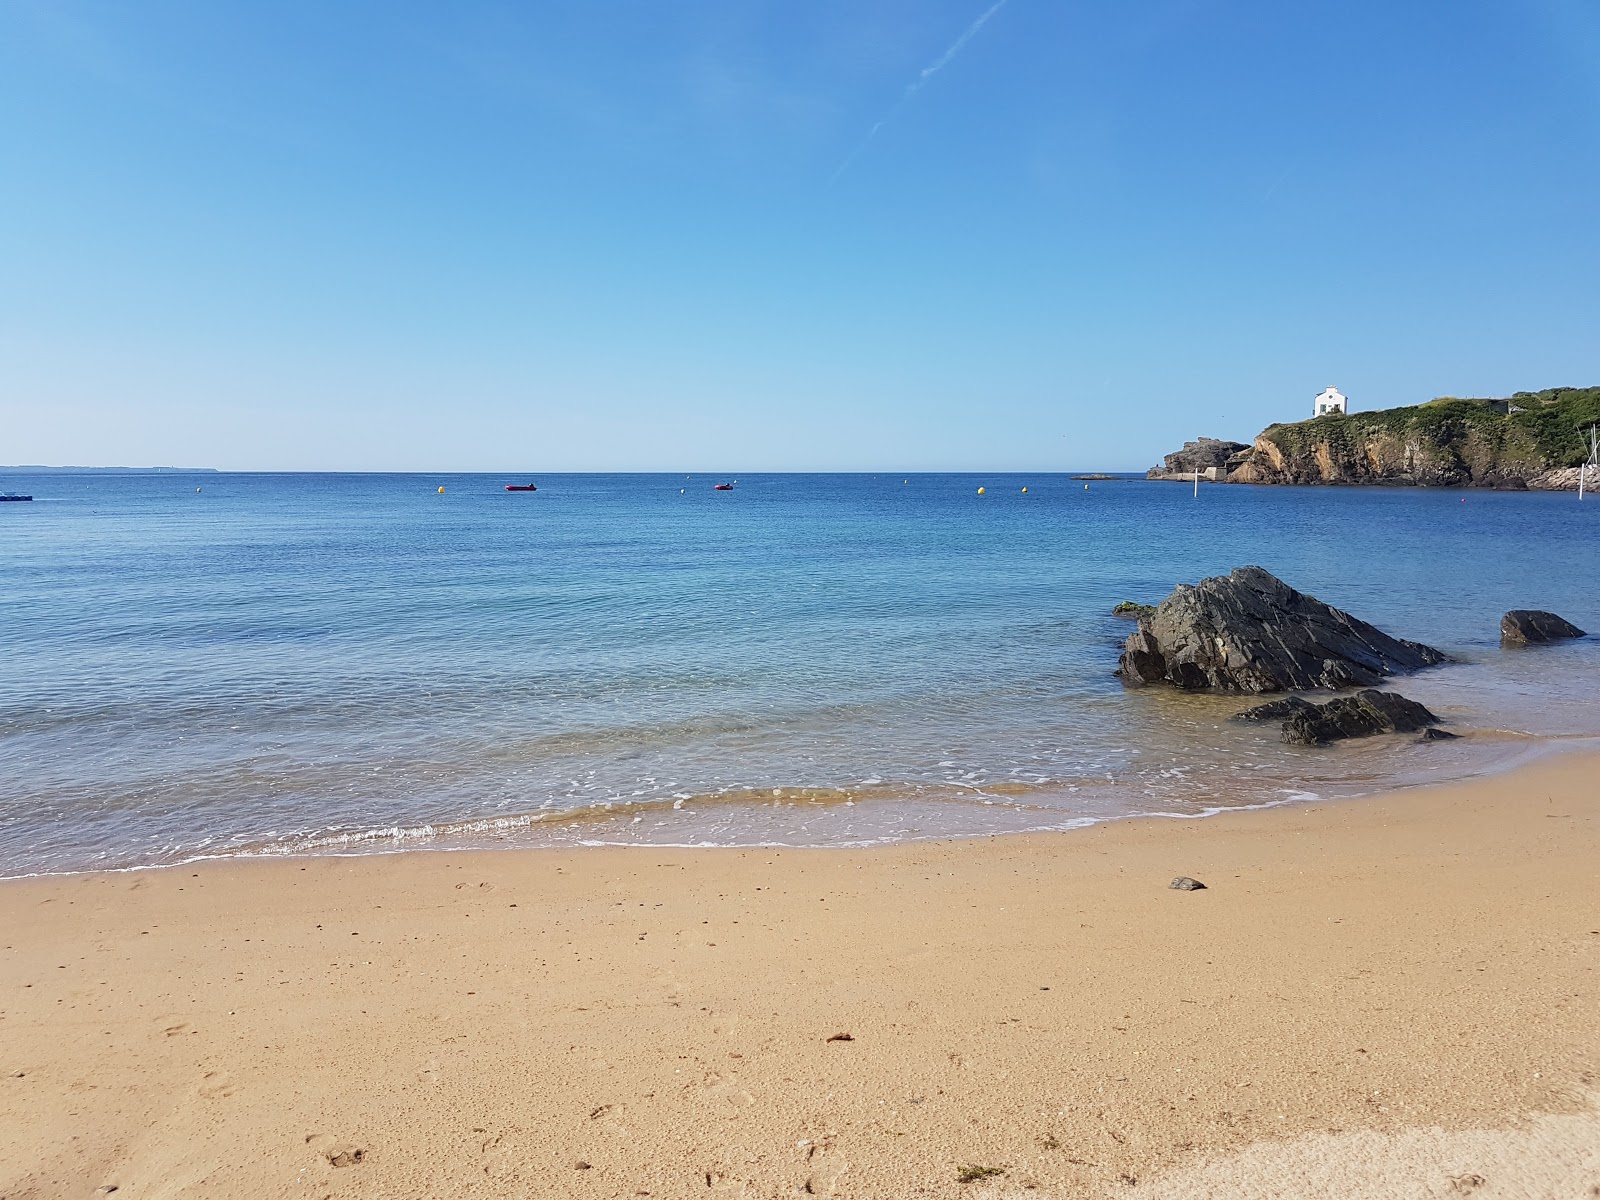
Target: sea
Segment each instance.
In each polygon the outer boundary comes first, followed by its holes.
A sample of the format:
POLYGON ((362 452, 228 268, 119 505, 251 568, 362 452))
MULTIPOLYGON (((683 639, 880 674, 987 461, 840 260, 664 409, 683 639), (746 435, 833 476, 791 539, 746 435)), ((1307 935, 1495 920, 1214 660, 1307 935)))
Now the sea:
POLYGON ((1277 488, 1000 474, 558 474, 540 475, 53 473, 0 478, 35 501, 0 505, 0 876, 146 867, 216 858, 570 845, 841 846, 1068 828, 1133 815, 1188 818, 1483 774, 1600 737, 1600 638, 1520 652, 1499 647, 1498 618, 1509 608, 1545 608, 1600 631, 1600 501, 1563 494, 1387 488, 1277 488), (1123 688, 1113 673, 1129 624, 1110 613, 1118 601, 1159 602, 1174 585, 1258 563, 1298 588, 1398 635, 1441 646, 1457 661, 1395 683, 1463 736, 1433 743, 1392 736, 1318 749, 1284 745, 1274 731, 1229 720, 1247 699, 1123 688))

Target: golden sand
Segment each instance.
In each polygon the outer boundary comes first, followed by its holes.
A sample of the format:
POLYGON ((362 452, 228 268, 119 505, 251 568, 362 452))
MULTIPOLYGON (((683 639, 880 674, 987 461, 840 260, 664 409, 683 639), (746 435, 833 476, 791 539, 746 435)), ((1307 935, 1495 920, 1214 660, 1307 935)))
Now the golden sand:
POLYGON ((1126 821, 1068 833, 847 851, 564 850, 455 853, 237 863, 0 884, 0 1197, 407 1197, 1600 1196, 1600 758, 1572 755, 1497 778, 1370 799, 1188 820, 1126 821), (1206 891, 1169 890, 1179 873, 1203 879, 1206 891))

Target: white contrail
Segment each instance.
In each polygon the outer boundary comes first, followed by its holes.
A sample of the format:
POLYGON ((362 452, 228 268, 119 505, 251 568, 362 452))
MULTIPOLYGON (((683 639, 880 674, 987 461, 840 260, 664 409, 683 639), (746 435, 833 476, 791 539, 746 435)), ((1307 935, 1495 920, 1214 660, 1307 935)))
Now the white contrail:
POLYGON ((900 98, 884 117, 875 123, 862 140, 841 163, 832 176, 830 183, 835 182, 874 138, 928 82, 931 78, 948 65, 996 13, 1005 6, 1008 0, 998 0, 973 21, 938 59, 922 69, 916 79, 906 86, 900 98))
POLYGON ((934 75, 945 67, 1005 4, 1008 0, 998 0, 993 5, 971 23, 967 28, 940 58, 922 70, 918 78, 906 90, 906 96, 913 95, 934 75))

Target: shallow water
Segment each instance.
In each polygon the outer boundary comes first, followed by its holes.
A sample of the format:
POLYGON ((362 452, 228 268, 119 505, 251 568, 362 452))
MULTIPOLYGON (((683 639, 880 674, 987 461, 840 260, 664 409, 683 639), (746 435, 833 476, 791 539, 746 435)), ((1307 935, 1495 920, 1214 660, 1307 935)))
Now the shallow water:
POLYGON ((741 476, 734 492, 714 492, 710 476, 546 475, 537 494, 505 494, 502 477, 370 475, 48 475, 4 479, 37 501, 0 507, 0 874, 163 863, 216 854, 583 841, 826 844, 1048 828, 1137 812, 1186 815, 1492 770, 1554 738, 1600 733, 1600 638, 1549 650, 1501 651, 1497 617, 1509 607, 1545 607, 1600 630, 1600 504, 1561 494, 1201 486, 1133 481, 1082 484, 1061 476, 741 476), (1241 701, 1122 689, 1111 674, 1127 624, 1108 615, 1118 599, 1158 600, 1173 587, 1251 561, 1395 634, 1436 644, 1462 659, 1402 685, 1472 737, 1418 746, 1399 738, 1311 751, 1225 720, 1241 701))

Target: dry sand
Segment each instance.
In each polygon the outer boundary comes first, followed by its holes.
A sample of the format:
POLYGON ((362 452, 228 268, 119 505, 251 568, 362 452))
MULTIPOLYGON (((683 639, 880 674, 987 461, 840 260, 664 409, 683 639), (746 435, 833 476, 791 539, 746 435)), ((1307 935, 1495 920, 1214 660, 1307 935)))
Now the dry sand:
POLYGON ((1571 756, 1491 780, 1371 799, 1185 821, 1129 821, 1071 833, 852 851, 516 851, 237 863, 0 884, 0 1197, 399 1197, 1600 1196, 1600 1120, 1593 1106, 1600 1035, 1600 758, 1571 756), (1176 874, 1200 877, 1208 891, 1169 891, 1176 874), (1004 1172, 959 1183, 964 1167, 1004 1172))

